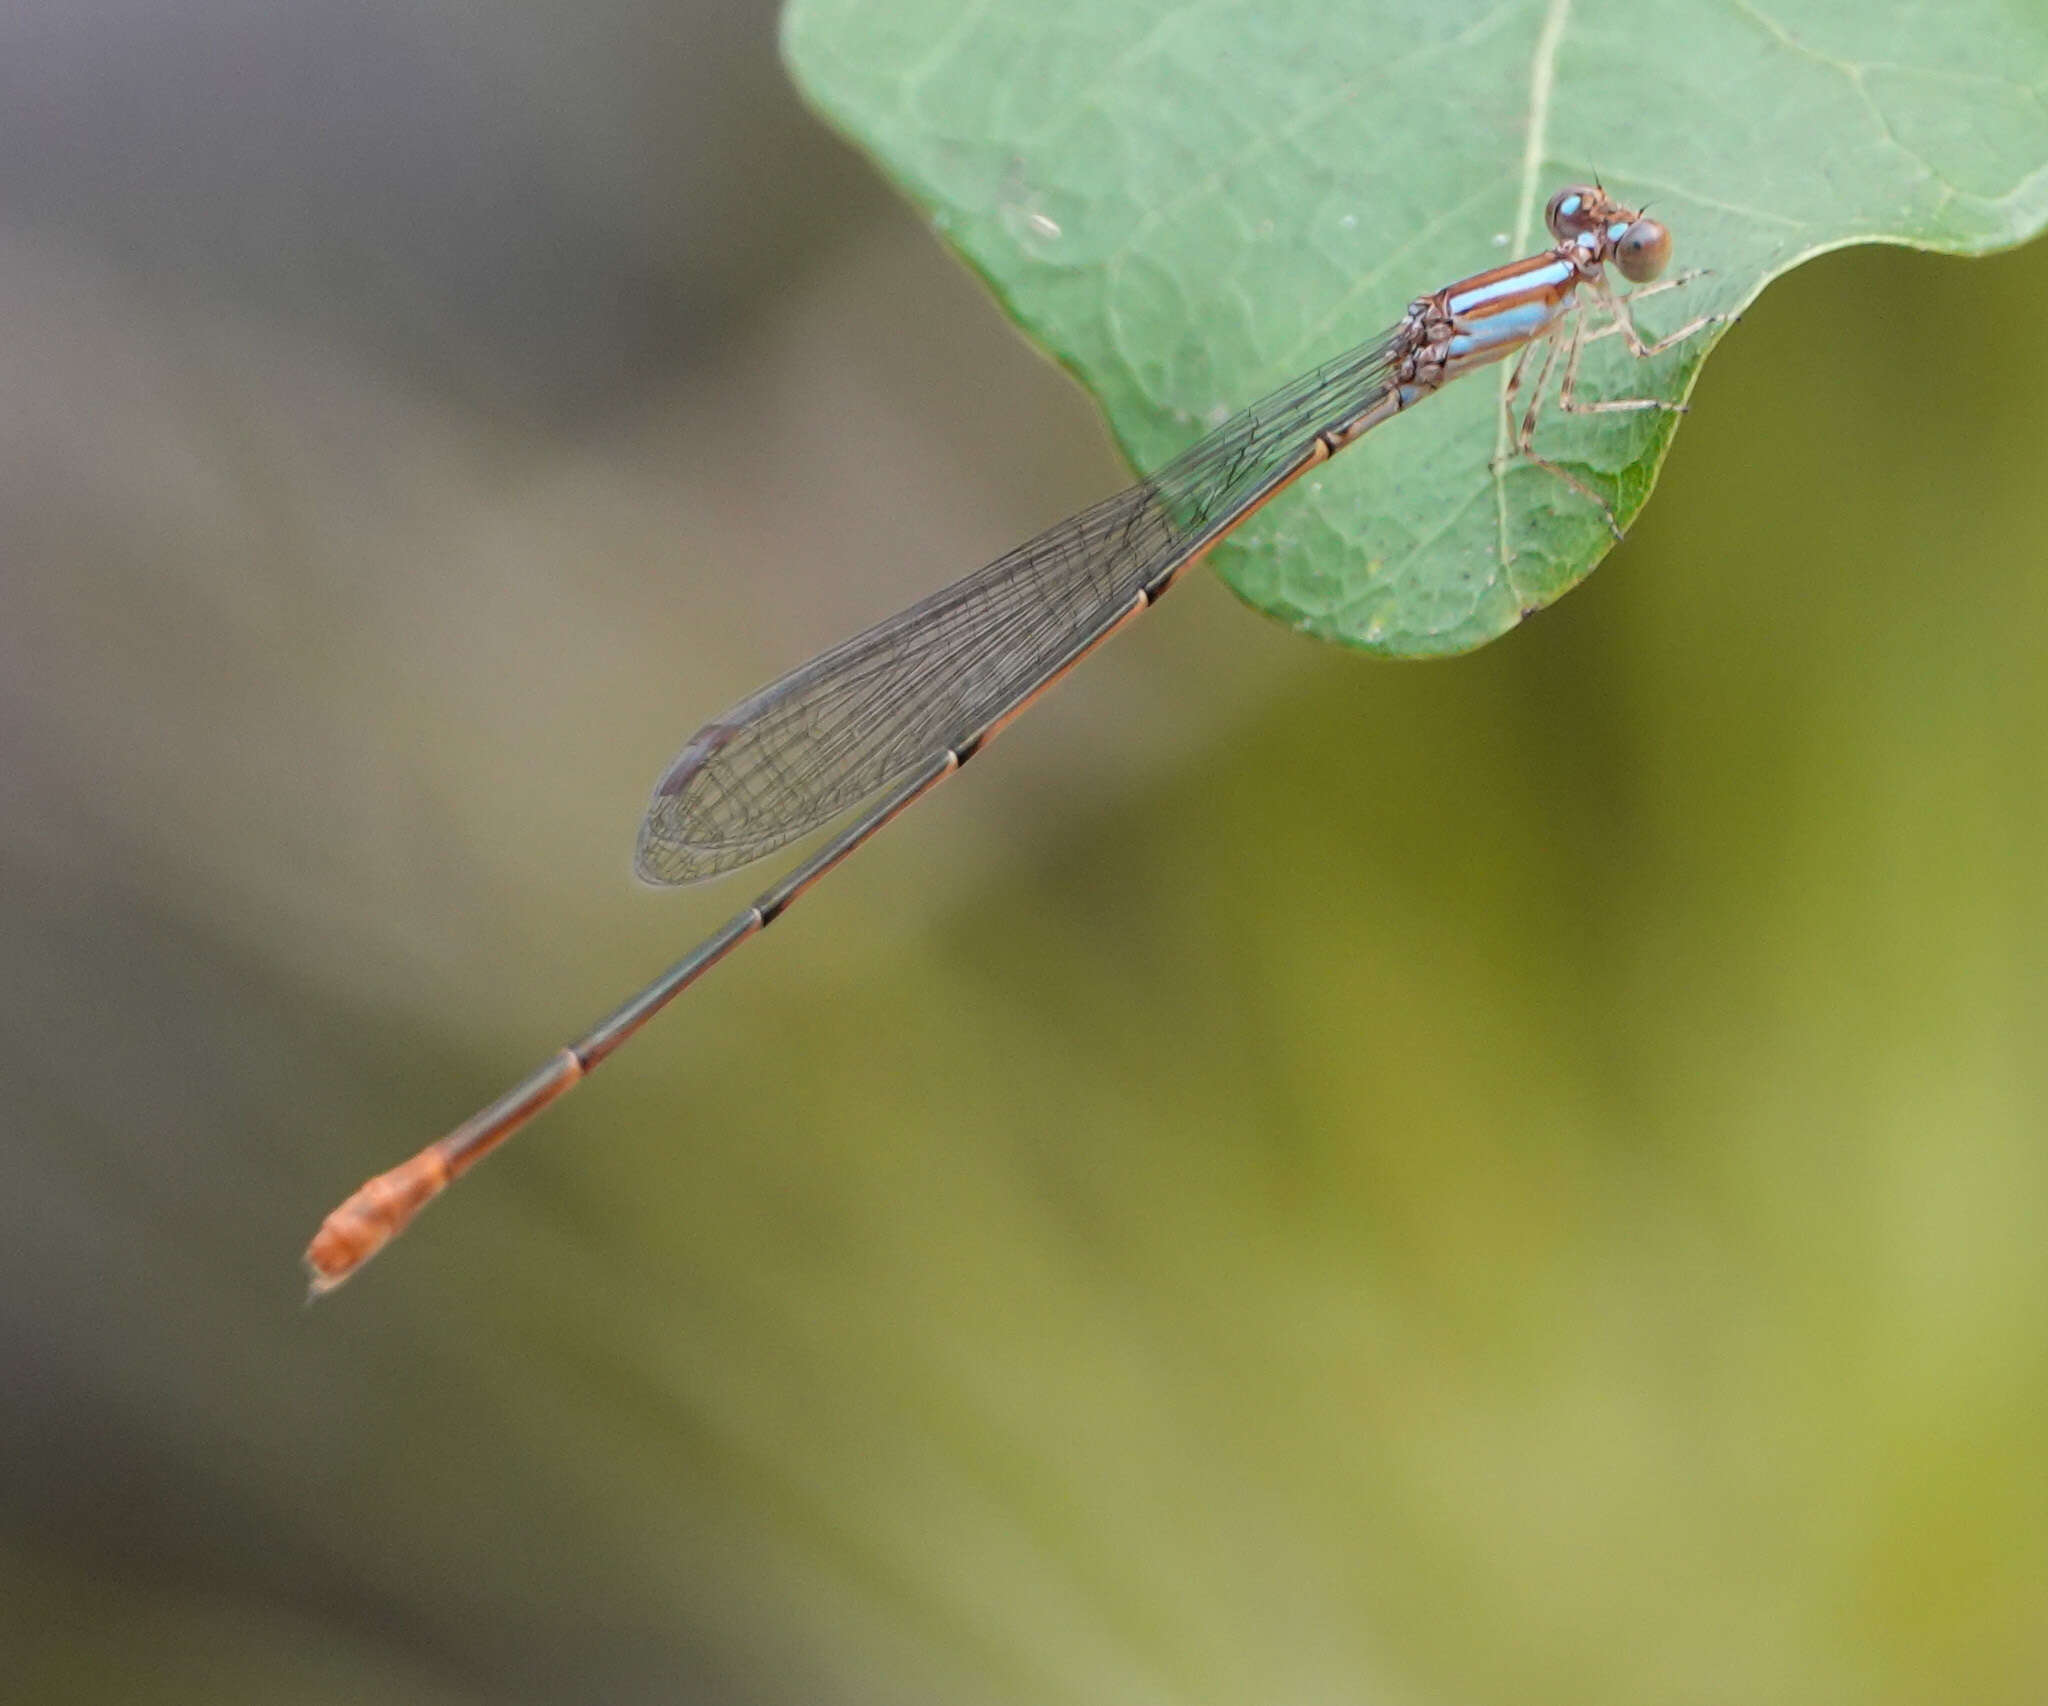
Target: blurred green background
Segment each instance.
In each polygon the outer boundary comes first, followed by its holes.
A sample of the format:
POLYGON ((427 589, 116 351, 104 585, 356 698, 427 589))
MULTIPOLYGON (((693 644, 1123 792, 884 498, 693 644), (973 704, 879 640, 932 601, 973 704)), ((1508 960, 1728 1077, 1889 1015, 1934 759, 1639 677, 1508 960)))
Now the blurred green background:
POLYGON ((1445 665, 1379 666, 1287 636, 1200 576, 319 1310, 301 1308, 296 1253, 335 1197, 489 1097, 750 896, 747 882, 664 898, 627 875, 645 789, 696 723, 767 677, 1121 482, 1093 412, 784 87, 763 2, 500 7, 20 1, 0 15, 0 1438, 0 1666, 32 1701, 2038 1702, 2048 1687, 2048 822, 2046 249, 1969 264, 1873 250, 1833 256, 1774 286, 1708 366, 1656 501, 1594 583, 1493 649, 1445 665))

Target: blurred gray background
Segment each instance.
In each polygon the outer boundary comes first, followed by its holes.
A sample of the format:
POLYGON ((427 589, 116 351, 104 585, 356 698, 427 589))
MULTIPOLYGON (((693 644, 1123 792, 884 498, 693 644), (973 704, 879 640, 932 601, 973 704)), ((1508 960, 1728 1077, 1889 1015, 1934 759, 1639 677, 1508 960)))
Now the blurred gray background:
POLYGON ((771 6, 15 3, 0 12, 0 1563, 0 1690, 38 1701, 2036 1701, 2048 1663, 2047 889, 2048 686, 2042 681, 2048 259, 1838 255, 1775 287, 1710 364, 1656 502, 1594 583, 1496 648, 1447 665, 1377 665, 1288 637, 1200 576, 319 1310, 302 1309, 295 1255, 333 1199, 499 1090, 752 894, 639 890, 628 861, 645 790, 690 730, 743 691, 1122 481, 1093 412, 783 82, 771 6))

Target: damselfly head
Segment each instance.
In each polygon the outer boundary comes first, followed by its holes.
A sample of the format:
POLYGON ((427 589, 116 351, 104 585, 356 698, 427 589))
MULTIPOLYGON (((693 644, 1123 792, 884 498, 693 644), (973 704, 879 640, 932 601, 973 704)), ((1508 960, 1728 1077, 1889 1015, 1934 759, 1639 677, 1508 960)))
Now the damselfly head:
POLYGON ((1662 274, 1670 259, 1671 235, 1662 223, 1615 202, 1598 186, 1569 186, 1553 195, 1546 210, 1546 222, 1557 242, 1602 255, 1632 283, 1647 283, 1662 274))

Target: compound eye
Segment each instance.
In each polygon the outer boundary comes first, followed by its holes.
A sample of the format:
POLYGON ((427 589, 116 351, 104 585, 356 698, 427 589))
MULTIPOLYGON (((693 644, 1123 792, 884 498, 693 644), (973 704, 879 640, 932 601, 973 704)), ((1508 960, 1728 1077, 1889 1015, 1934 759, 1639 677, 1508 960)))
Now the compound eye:
POLYGON ((1597 225, 1598 217, 1595 210, 1604 199, 1597 190, 1584 186, 1571 186, 1557 192, 1551 199, 1546 210, 1546 222, 1556 241, 1565 242, 1597 225))
POLYGON ((1669 262, 1671 251, 1671 234, 1659 221, 1640 216, 1629 225, 1614 244, 1614 263, 1627 281, 1639 284, 1654 280, 1663 273, 1669 262))

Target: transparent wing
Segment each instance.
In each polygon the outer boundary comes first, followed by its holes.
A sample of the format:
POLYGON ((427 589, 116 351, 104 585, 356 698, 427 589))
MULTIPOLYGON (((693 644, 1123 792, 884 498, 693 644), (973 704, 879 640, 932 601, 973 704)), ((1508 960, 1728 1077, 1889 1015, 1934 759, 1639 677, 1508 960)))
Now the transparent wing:
POLYGON ((1321 429, 1342 422, 1385 392, 1396 337, 1390 333, 1297 379, 1234 417, 1146 480, 1064 521, 952 585, 811 660, 727 711, 695 734, 658 784, 639 835, 636 869, 650 883, 684 884, 743 866, 814 830, 944 750, 965 741, 1023 701, 1162 576, 1224 533, 1297 464, 1321 429))

